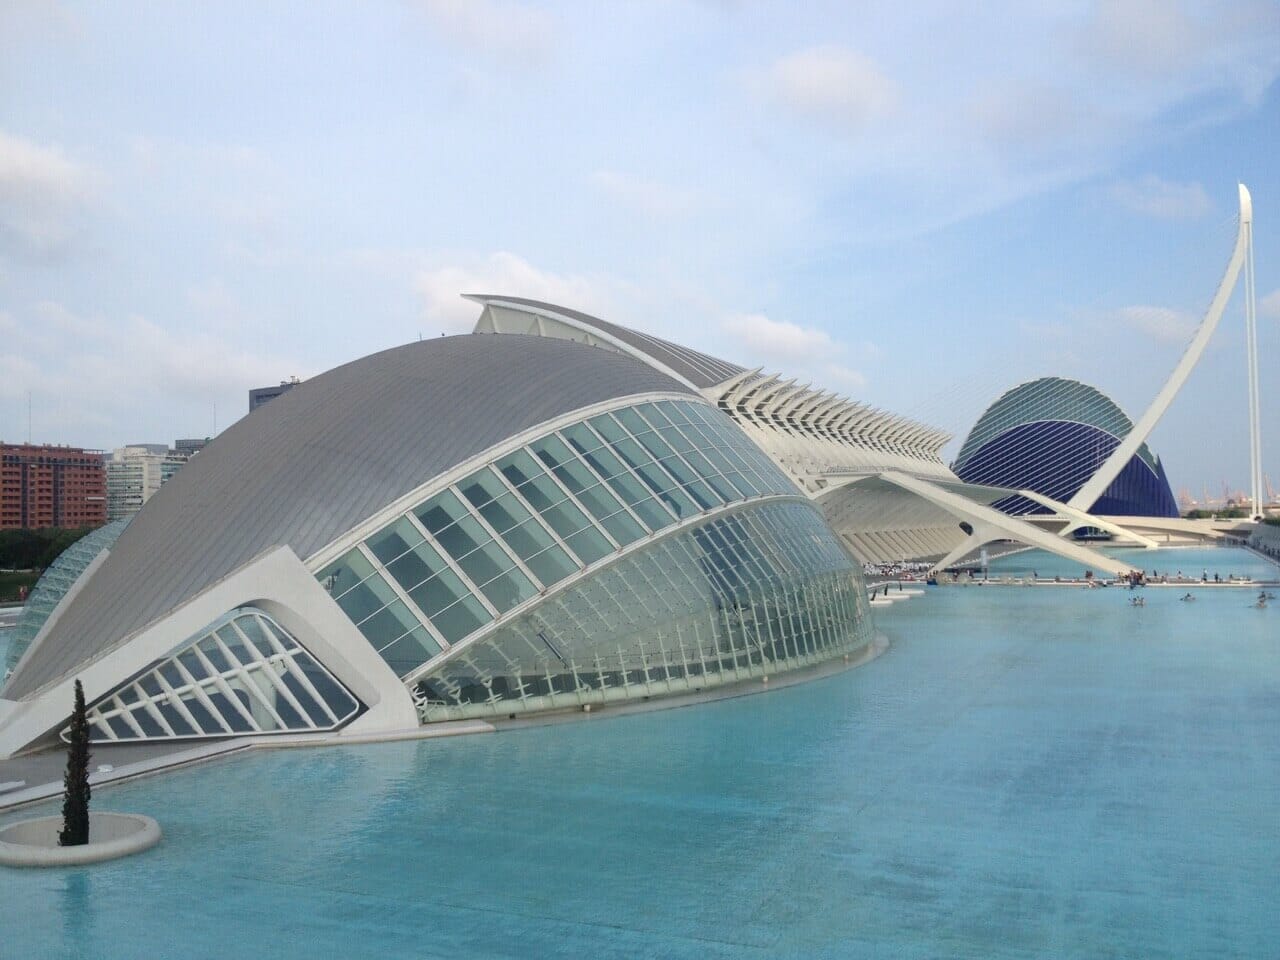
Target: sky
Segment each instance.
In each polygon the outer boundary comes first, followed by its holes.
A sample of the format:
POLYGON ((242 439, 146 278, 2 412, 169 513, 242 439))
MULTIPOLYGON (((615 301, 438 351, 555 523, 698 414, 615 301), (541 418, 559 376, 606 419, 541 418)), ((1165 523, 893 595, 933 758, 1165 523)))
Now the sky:
MULTIPOLYGON (((17 440, 33 440, 103 448, 208 435, 247 413, 247 389, 323 370, 411 339, 469 332, 479 310, 459 295, 482 291, 546 299, 925 420, 962 438, 986 405, 1017 383, 1050 373, 1091 382, 1137 418, 1173 367, 1215 291, 1234 242, 1237 180, 1254 193, 1265 469, 1280 486, 1280 350, 1280 3, 1125 0, 1028 4, 679 2, 529 3, 507 0, 99 3, 0 1, 0 439, 17 440)), ((1238 291, 1204 360, 1151 438, 1177 492, 1242 488, 1248 476, 1243 298, 1238 291)))

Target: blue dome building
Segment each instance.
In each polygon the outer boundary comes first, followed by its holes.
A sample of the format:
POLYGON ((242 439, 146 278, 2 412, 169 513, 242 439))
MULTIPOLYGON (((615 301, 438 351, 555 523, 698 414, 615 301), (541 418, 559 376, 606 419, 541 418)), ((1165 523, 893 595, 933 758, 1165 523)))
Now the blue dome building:
MULTIPOLYGON (((1064 378, 1046 377, 1018 385, 1005 393, 982 414, 964 442, 952 470, 967 483, 1031 490, 1062 502, 1070 501, 1133 428, 1133 422, 1114 402, 1092 386, 1064 378)), ((1085 509, 1096 515, 1178 517, 1179 511, 1161 462, 1144 443, 1102 495, 1085 509)), ((995 504, 1011 514, 1046 513, 1048 509, 1022 497, 1010 497, 995 504)))

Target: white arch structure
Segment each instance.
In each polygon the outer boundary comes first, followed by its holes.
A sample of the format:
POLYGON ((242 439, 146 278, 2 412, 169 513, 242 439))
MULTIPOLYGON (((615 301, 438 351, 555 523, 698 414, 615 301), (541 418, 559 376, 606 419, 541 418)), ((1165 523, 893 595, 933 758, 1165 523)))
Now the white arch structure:
MULTIPOLYGON (((1252 274, 1252 205, 1250 193, 1244 184, 1239 184, 1239 225, 1234 248, 1225 272, 1201 324, 1183 355, 1163 386, 1134 427, 1093 475, 1068 502, 1068 506, 1085 512, 1095 503, 1128 463, 1165 413, 1199 361, 1218 325, 1233 291, 1242 267, 1248 264, 1246 319, 1248 328, 1252 474, 1254 516, 1259 513, 1259 494, 1261 483, 1257 402, 1256 319, 1253 307, 1252 274)), ((1074 528, 1069 525, 1064 534, 1074 528)))

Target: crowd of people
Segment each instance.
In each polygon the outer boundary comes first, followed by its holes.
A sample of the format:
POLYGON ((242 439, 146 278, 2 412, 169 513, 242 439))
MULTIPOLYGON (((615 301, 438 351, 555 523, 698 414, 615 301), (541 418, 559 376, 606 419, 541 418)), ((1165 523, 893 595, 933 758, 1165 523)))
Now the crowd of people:
POLYGON ((898 561, 889 563, 863 563, 863 577, 874 579, 893 579, 912 580, 924 578, 932 564, 927 561, 898 561))

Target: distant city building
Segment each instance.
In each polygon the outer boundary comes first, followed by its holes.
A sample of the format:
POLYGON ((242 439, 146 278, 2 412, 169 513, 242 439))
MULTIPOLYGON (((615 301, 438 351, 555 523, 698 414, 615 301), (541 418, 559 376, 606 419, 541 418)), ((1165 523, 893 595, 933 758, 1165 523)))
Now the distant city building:
POLYGON ((0 529, 96 526, 106 522, 106 485, 102 454, 96 451, 64 446, 0 443, 0 529))
POLYGON ((156 491, 175 474, 188 459, 189 455, 169 448, 166 444, 134 444, 114 450, 106 462, 107 519, 112 521, 125 518, 137 513, 156 491))
POLYGON ((297 377, 292 377, 288 380, 281 381, 278 386, 256 388, 249 391, 249 409, 251 413, 259 407, 285 393, 301 382, 297 377))
POLYGON ((188 458, 203 449, 211 438, 198 438, 178 439, 174 441, 173 453, 179 456, 188 458))

